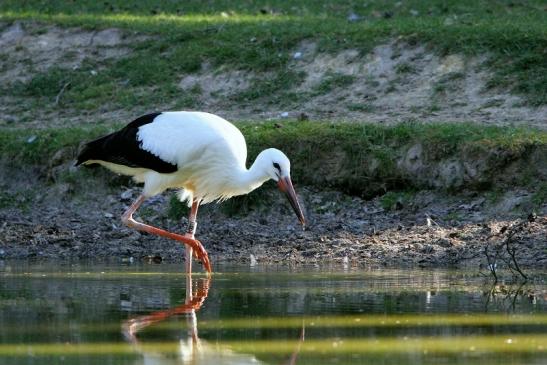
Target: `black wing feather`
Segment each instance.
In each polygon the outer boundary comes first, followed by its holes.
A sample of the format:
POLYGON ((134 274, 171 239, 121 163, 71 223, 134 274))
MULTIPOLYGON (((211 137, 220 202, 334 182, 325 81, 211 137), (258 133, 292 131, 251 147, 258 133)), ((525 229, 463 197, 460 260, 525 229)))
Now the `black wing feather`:
POLYGON ((162 113, 152 113, 139 117, 120 130, 90 142, 86 144, 84 148, 78 156, 76 166, 90 160, 99 160, 109 162, 134 168, 147 168, 162 173, 172 173, 177 171, 177 165, 163 160, 157 156, 143 149, 142 144, 137 138, 137 133, 140 126, 147 124, 152 123, 157 116, 162 113))

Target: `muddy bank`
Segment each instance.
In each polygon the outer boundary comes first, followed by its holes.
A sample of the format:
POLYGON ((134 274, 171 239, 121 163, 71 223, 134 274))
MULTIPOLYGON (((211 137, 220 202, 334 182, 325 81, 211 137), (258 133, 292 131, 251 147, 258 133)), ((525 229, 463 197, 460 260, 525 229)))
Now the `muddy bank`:
MULTIPOLYGON (((386 197, 365 200, 331 191, 317 191, 307 187, 297 186, 309 223, 307 230, 302 230, 284 198, 271 183, 266 185, 258 198, 234 201, 224 206, 215 204, 203 206, 199 213, 197 236, 208 250, 213 263, 222 261, 297 264, 335 261, 357 266, 372 265, 431 267, 469 267, 487 269, 488 261, 484 251, 486 247, 500 268, 510 258, 504 245, 508 240, 520 265, 524 267, 545 267, 547 263, 547 204, 533 205, 533 194, 524 190, 512 190, 495 197, 488 193, 462 193, 452 196, 432 191, 422 191, 411 195, 386 197)), ((28 205, 19 207, 3 207, 0 211, 0 258, 41 258, 66 260, 84 258, 135 260, 183 261, 183 248, 173 241, 137 232, 122 225, 119 217, 139 193, 139 187, 109 187, 96 181, 84 191, 68 192, 59 186, 42 186, 28 205)), ((136 215, 137 219, 174 231, 184 231, 187 219, 173 219, 172 194, 167 193, 147 201, 136 215)))

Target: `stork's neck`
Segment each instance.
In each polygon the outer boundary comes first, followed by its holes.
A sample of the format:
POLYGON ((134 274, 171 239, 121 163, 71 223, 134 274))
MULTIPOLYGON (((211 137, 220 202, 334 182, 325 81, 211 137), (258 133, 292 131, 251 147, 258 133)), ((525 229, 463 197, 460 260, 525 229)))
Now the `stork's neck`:
POLYGON ((238 194, 246 194, 254 190, 262 185, 263 183, 271 178, 268 174, 265 166, 265 162, 263 158, 262 159, 260 154, 249 169, 244 168, 239 171, 235 180, 239 191, 238 194))

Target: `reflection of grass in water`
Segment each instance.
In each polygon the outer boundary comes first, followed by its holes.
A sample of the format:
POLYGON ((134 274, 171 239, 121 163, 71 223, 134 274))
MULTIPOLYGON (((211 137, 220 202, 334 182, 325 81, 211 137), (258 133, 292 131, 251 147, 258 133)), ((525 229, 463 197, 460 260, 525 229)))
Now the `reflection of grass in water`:
POLYGON ((200 328, 218 328, 227 329, 250 328, 300 328, 303 321, 313 328, 346 327, 356 328, 373 326, 386 327, 440 326, 476 326, 499 325, 547 325, 547 315, 515 315, 511 316, 503 315, 465 315, 456 314, 452 315, 369 315, 333 316, 310 317, 306 318, 297 317, 237 319, 224 319, 220 321, 200 321, 200 328))
MULTIPOLYGON (((300 354, 317 354, 320 348, 321 355, 338 354, 386 354, 409 353, 423 353, 454 354, 463 352, 515 353, 537 353, 547 341, 547 335, 524 335, 506 334, 504 335, 479 336, 415 337, 409 337, 405 339, 389 337, 366 338, 324 339, 307 339, 302 344, 300 354)), ((103 343, 57 344, 36 343, 22 346, 18 344, 0 345, 0 356, 28 356, 29 352, 36 356, 48 356, 61 355, 65 356, 92 355, 111 355, 133 354, 135 350, 130 344, 120 343, 103 343)), ((291 354, 295 347, 295 340, 255 340, 245 339, 245 341, 215 341, 215 348, 219 353, 230 350, 241 353, 260 354, 291 354)), ((149 344, 145 343, 138 345, 141 352, 173 354, 180 352, 180 342, 161 342, 149 344)))
MULTIPOLYGON (((297 317, 290 317, 240 318, 213 320, 203 320, 199 322, 199 328, 203 330, 224 330, 265 329, 300 329, 304 321, 306 327, 315 329, 328 328, 367 328, 371 327, 397 329, 443 327, 456 327, 511 326, 547 326, 547 314, 521 315, 489 314, 476 314, 472 315, 466 314, 430 315, 374 315, 336 315, 297 317)), ((45 333, 65 333, 71 330, 68 323, 65 327, 58 325, 53 329, 48 325, 38 325, 34 326, 16 327, 5 327, 4 329, 12 334, 45 333)), ((83 333, 119 331, 119 323, 104 324, 81 324, 78 329, 83 333)), ((154 325, 145 331, 150 332, 159 332, 179 329, 181 324, 177 321, 165 321, 154 325)))
MULTIPOLYGON (((418 270, 384 269, 380 271, 341 271, 341 266, 325 266, 316 268, 302 267, 302 271, 284 268, 288 271, 270 272, 243 272, 248 269, 248 265, 236 265, 237 271, 224 271, 221 263, 218 269, 213 275, 228 279, 235 279, 239 282, 252 282, 259 278, 273 280, 278 283, 285 283, 289 281, 333 281, 353 279, 374 280, 369 285, 359 289, 371 291, 408 291, 412 289, 421 290, 435 289, 437 291, 445 289, 466 292, 474 292, 484 287, 484 277, 472 271, 458 270, 436 270, 430 271, 418 270), (376 280, 391 279, 397 279, 397 284, 393 286, 387 285, 382 282, 377 288, 374 284, 376 280), (328 272, 322 271, 328 267, 328 272)), ((23 278, 66 279, 70 280, 82 278, 89 279, 140 279, 146 276, 172 278, 176 279, 180 278, 182 271, 180 264, 164 264, 155 271, 147 267, 142 271, 134 271, 128 272, 112 270, 110 266, 82 266, 82 272, 66 272, 44 269, 20 272, 3 272, 1 277, 10 278, 23 278)), ((529 270, 540 280, 545 279, 545 273, 540 270, 529 270)), ((196 277, 201 277, 206 274, 198 272, 191 274, 196 277)), ((502 274, 510 275, 511 271, 502 271, 502 274)), ((543 287, 539 282, 533 285, 539 287, 543 287)), ((286 289, 280 286, 277 290, 286 289)), ((320 290, 327 290, 321 286, 320 290)), ((224 265, 230 268, 234 266, 224 265)))

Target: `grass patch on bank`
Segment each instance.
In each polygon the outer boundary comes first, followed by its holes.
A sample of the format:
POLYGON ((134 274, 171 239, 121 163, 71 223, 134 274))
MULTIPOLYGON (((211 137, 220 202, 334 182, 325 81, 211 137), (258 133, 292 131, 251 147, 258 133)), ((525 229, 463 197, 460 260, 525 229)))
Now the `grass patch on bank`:
MULTIPOLYGON (((303 41, 317 43, 319 52, 339 52, 346 49, 355 49, 364 54, 376 45, 399 37, 410 44, 425 43, 441 54, 491 55, 489 66, 494 74, 488 86, 509 89, 524 96, 530 105, 547 105, 547 15, 542 1, 458 1, 454 0, 389 2, 379 1, 358 2, 304 1, 218 1, 208 2, 194 1, 176 2, 165 0, 153 2, 141 0, 128 3, 121 0, 98 2, 87 0, 75 2, 29 0, 25 1, 5 0, 0 3, 0 21, 29 20, 92 29, 115 27, 148 35, 153 38, 131 44, 132 51, 125 57, 98 62, 88 59, 77 69, 57 69, 35 74, 29 81, 3 86, 2 93, 37 99, 42 106, 54 110, 65 108, 92 110, 101 107, 120 108, 139 105, 144 107, 175 102, 187 108, 198 107, 190 92, 177 87, 182 75, 202 71, 202 65, 206 63, 214 67, 244 70, 257 75, 250 88, 234 98, 235 102, 270 101, 284 105, 294 101, 296 94, 286 90, 297 86, 304 78, 290 68, 294 53, 303 41), (50 103, 67 83, 61 103, 50 103)), ((325 92, 334 87, 351 84, 351 78, 334 75, 315 92, 325 92)), ((408 72, 412 69, 402 69, 397 72, 408 72)))
MULTIPOLYGON (((460 123, 431 124, 413 123, 404 123, 392 126, 369 124, 288 121, 283 123, 276 122, 260 123, 241 122, 236 123, 246 137, 248 148, 248 167, 263 148, 276 147, 285 152, 291 160, 293 180, 299 184, 338 189, 354 195, 369 196, 381 194, 390 189, 408 188, 417 184, 402 173, 399 164, 410 147, 420 143, 423 147, 424 161, 431 163, 452 158, 461 159, 477 156, 491 160, 493 165, 502 167, 512 161, 527 157, 528 152, 536 148, 541 152, 547 148, 547 132, 528 128, 499 127, 460 123)), ((52 157, 60 150, 69 151, 75 157, 79 144, 115 130, 117 126, 73 127, 75 128, 26 130, 14 129, 0 131, 0 153, 7 162, 13 165, 37 165, 50 166, 52 157)), ((522 174, 528 173, 522 169, 522 174)))
POLYGON ((547 201, 547 182, 543 181, 544 182, 540 182, 539 186, 534 194, 533 193, 532 199, 532 203, 535 208, 538 208, 547 201))
POLYGON ((413 199, 414 195, 411 191, 389 191, 380 198, 380 203, 383 209, 388 211, 392 211, 399 210, 406 206, 413 199))

